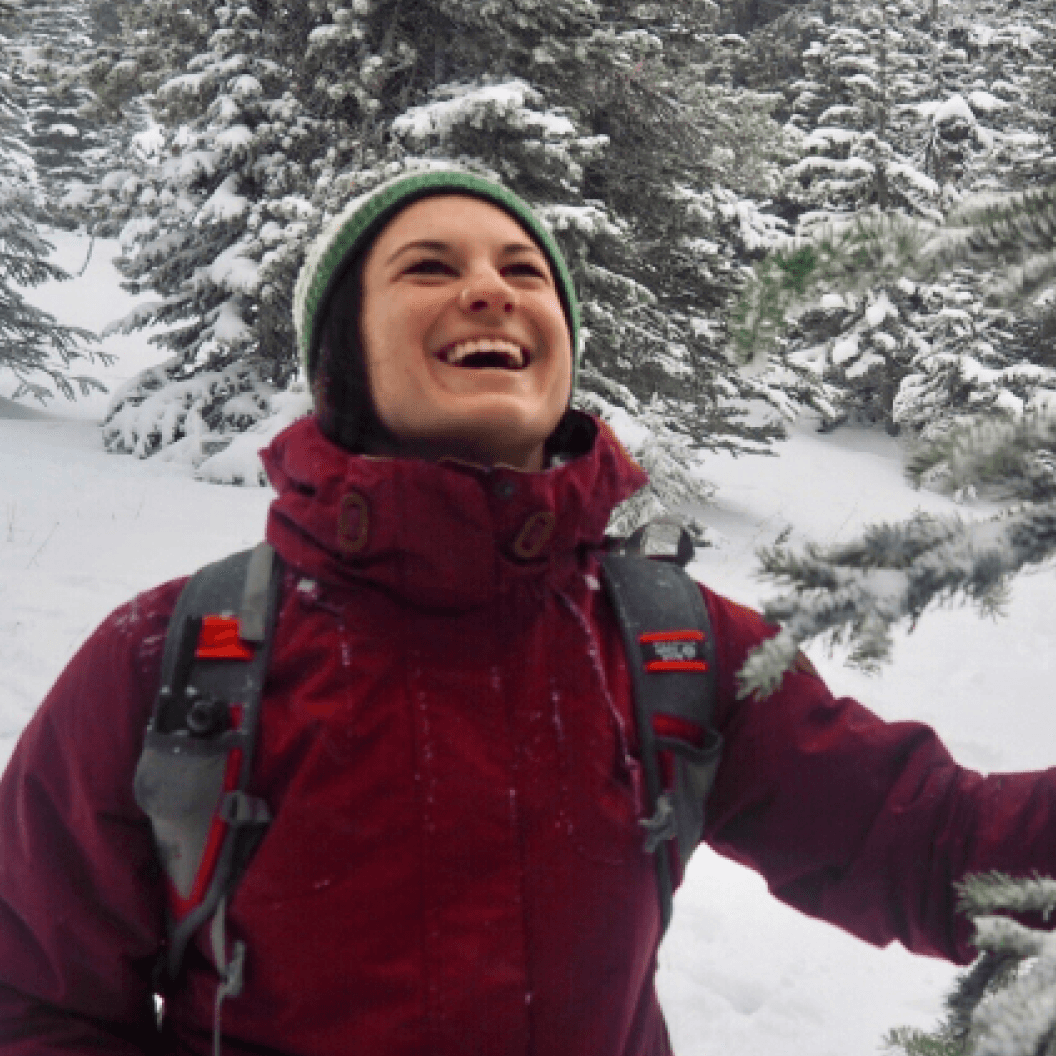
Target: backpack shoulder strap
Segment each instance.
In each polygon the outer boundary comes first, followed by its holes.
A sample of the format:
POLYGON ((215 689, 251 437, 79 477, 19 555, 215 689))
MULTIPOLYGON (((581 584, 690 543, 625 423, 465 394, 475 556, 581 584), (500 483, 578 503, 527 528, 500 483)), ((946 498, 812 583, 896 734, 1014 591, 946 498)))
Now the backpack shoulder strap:
MULTIPOLYGON (((605 586, 619 624, 631 675, 638 735, 650 816, 641 823, 645 830, 644 849, 654 855, 663 929, 668 927, 672 911, 672 839, 682 869, 702 837, 705 801, 719 764, 722 740, 712 724, 717 687, 716 651, 710 621, 698 586, 676 561, 647 558, 640 553, 610 552, 601 558, 605 586), (671 753, 671 774, 663 775, 659 753, 671 753)), ((686 550, 680 539, 679 555, 686 550)))
MULTIPOLYGON (((165 968, 170 980, 177 976, 189 938, 214 913, 221 911, 270 820, 266 803, 247 794, 260 721, 261 700, 282 582, 280 562, 270 545, 263 543, 252 550, 240 552, 200 569, 185 585, 170 621, 163 655, 161 685, 135 776, 135 800, 149 817, 167 881, 169 900, 169 939, 165 968)), ((222 976, 229 971, 226 951, 218 950, 218 966, 222 976)))

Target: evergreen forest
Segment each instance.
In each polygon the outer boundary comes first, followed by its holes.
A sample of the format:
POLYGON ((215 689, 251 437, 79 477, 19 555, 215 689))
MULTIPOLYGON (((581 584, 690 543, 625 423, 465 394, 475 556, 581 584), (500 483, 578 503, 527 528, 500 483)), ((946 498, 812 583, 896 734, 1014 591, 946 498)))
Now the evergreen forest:
MULTIPOLYGON (((901 437, 911 483, 956 497, 964 516, 875 525, 849 544, 763 550, 760 569, 778 591, 765 614, 784 628, 741 671, 743 693, 769 693, 810 640, 848 644, 852 661, 868 668, 889 660, 892 628, 914 623, 933 605, 964 601, 997 613, 1011 577, 1056 552, 1056 3, 1051 0, 654 0, 184 0, 0 0, 0 364, 13 398, 44 402, 89 390, 109 332, 138 332, 157 349, 156 364, 112 394, 101 437, 114 456, 174 457, 216 483, 257 484, 238 452, 255 448, 308 406, 290 319, 293 284, 308 244, 350 199, 396 174, 453 162, 503 181, 534 205, 566 252, 582 300, 585 344, 577 404, 611 422, 653 482, 621 510, 612 530, 621 534, 658 515, 675 516, 705 546, 708 452, 767 457, 798 418, 827 433, 862 425, 901 437), (20 291, 63 274, 50 260, 49 232, 65 228, 120 242, 119 270, 138 306, 99 335, 76 329, 29 305, 20 291)), ((983 958, 951 1000, 950 1018, 932 1034, 893 1028, 889 1045, 910 1055, 1056 1052, 1051 939, 1001 914, 1052 911, 1052 883, 988 877, 965 888, 965 911, 977 921, 983 958)))

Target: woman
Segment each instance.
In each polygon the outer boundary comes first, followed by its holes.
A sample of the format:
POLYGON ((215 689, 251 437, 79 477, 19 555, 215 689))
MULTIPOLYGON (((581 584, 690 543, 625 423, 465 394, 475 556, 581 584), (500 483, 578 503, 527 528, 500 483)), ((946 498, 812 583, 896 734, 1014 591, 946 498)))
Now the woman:
MULTIPOLYGON (((452 170, 398 179, 351 205, 314 247, 298 284, 295 316, 318 411, 281 434, 263 456, 276 491, 266 533, 287 567, 251 791, 267 802, 274 820, 227 908, 228 935, 247 943, 244 989, 224 1003, 222 1051, 231 1054, 514 1054, 643 1056, 671 1051, 652 984, 660 926, 652 863, 640 845, 641 783, 628 673, 613 614, 598 587, 598 559, 610 510, 646 481, 605 427, 568 407, 578 357, 576 297, 558 249, 524 202, 490 181, 452 170)), ((132 779, 159 679, 160 650, 181 580, 145 593, 109 617, 73 659, 23 736, 0 787, 0 1054, 10 1056, 97 1051, 117 1053, 209 1053, 219 983, 208 934, 196 935, 177 983, 167 989, 161 1037, 154 1026, 152 970, 164 940, 164 899, 148 823, 133 799, 132 779)), ((984 777, 957 767, 931 730, 917 723, 886 724, 850 699, 835 700, 805 660, 767 701, 737 701, 734 678, 748 652, 773 631, 755 614, 701 588, 716 636, 720 677, 716 724, 727 745, 709 804, 705 838, 713 848, 761 872, 778 898, 880 945, 897 938, 912 950, 963 962, 972 956, 966 924, 956 917, 954 883, 969 871, 1056 872, 1052 773, 984 777)))

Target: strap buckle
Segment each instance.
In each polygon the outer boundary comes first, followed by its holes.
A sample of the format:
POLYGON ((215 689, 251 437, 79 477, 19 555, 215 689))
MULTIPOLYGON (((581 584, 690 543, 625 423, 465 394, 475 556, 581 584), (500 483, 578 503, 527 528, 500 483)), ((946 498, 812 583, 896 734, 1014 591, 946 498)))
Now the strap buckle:
POLYGON ((683 525, 680 519, 671 515, 664 515, 646 523, 634 531, 623 544, 623 553, 634 554, 677 565, 683 568, 695 557, 695 546, 692 538, 683 525))
POLYGON ((255 825, 268 825, 271 820, 271 813, 265 801, 258 797, 251 796, 240 790, 233 790, 226 793, 221 802, 218 813, 220 818, 232 826, 255 825))

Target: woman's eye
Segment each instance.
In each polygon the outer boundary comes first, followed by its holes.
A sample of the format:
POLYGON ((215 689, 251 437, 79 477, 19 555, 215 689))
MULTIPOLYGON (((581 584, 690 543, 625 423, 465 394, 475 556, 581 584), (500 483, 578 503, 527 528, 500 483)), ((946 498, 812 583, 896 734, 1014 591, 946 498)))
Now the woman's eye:
POLYGON ((416 262, 407 269, 407 273, 434 274, 453 273, 454 269, 446 263, 438 259, 429 258, 416 262))
POLYGON ((542 278, 546 276, 538 266, 528 262, 519 262, 509 266, 503 270, 507 273, 511 273, 523 275, 530 275, 542 278))

